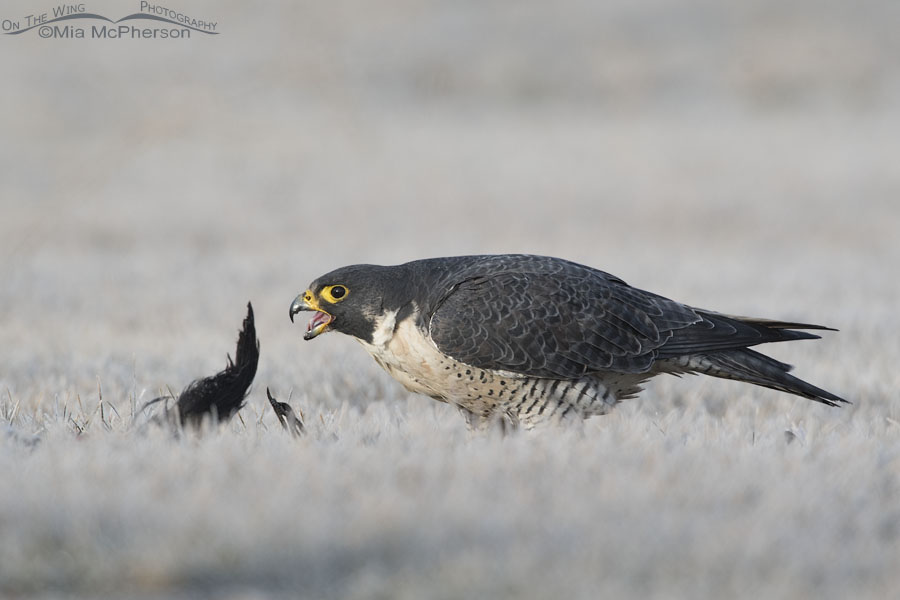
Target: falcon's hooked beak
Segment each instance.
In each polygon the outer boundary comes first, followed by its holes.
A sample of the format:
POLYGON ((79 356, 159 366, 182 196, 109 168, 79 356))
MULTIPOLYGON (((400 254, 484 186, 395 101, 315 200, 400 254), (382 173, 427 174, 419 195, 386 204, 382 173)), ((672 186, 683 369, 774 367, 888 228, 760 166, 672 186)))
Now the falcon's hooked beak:
POLYGON ((321 309, 317 300, 311 291, 307 290, 295 298, 290 307, 289 314, 291 321, 294 322, 294 315, 302 311, 315 311, 315 314, 309 322, 304 337, 305 340, 310 340, 324 332, 333 320, 333 316, 321 309))

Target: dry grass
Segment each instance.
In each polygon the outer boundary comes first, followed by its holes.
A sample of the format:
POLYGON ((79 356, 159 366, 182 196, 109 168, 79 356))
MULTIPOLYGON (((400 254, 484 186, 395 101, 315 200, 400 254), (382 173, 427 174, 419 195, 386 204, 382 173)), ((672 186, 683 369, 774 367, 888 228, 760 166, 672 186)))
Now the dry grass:
POLYGON ((375 15, 349 3, 275 4, 270 15, 239 6, 192 3, 192 10, 220 18, 223 35, 179 46, 148 41, 114 45, 17 37, 0 57, 5 86, 0 113, 0 596, 183 598, 199 596, 348 598, 569 597, 884 598, 900 587, 900 369, 897 265, 900 261, 900 92, 892 1, 866 3, 848 13, 841 3, 758 4, 739 10, 697 0, 674 12, 666 3, 524 4, 513 12, 472 4, 388 3, 375 15), (766 349, 797 367, 800 376, 855 401, 836 410, 765 390, 702 378, 655 380, 642 397, 575 431, 544 430, 503 438, 471 436, 452 409, 401 391, 352 341, 332 335, 306 343, 286 315, 291 299, 315 276, 348 262, 396 262, 425 256, 510 251, 554 254, 610 270, 632 283, 692 304, 731 313, 819 322, 842 329, 824 339, 766 349), (141 404, 222 368, 249 299, 256 312, 262 359, 247 407, 226 428, 177 436, 146 424, 141 404), (296 440, 280 427, 265 397, 265 387, 303 411, 309 435, 296 440))
POLYGON ((555 594, 586 598, 604 594, 633 597, 886 597, 895 586, 900 514, 896 505, 900 426, 884 407, 859 404, 841 411, 771 398, 727 398, 726 389, 689 399, 678 386, 658 386, 667 397, 629 403, 608 417, 588 422, 583 431, 547 430, 504 438, 471 437, 453 412, 424 399, 393 399, 334 410, 311 402, 306 408, 310 435, 295 441, 257 401, 242 413, 243 419, 220 430, 177 437, 156 428, 145 430, 129 418, 99 418, 99 411, 53 409, 12 418, 16 438, 8 434, 0 467, 8 487, 0 502, 4 523, 0 578, 7 592, 55 591, 75 594, 150 597, 200 593, 240 595, 245 590, 291 597, 299 590, 309 597, 545 597, 555 594), (41 436, 36 446, 24 432, 34 430, 41 436))

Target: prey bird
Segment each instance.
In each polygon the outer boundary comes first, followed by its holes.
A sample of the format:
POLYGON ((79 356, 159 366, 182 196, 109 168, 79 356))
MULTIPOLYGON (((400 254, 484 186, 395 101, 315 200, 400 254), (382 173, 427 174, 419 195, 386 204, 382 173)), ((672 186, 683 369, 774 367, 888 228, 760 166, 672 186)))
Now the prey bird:
POLYGON ((316 279, 290 305, 291 322, 300 311, 313 311, 304 336, 308 341, 332 329, 356 338, 381 367, 408 389, 457 406, 472 428, 482 429, 498 421, 504 426, 530 428, 539 423, 581 419, 608 412, 618 402, 636 396, 644 382, 658 374, 702 374, 745 382, 801 396, 833 407, 847 400, 788 374, 792 367, 749 348, 762 343, 819 338, 806 330, 830 330, 819 325, 726 315, 685 305, 631 286, 615 276, 593 268, 557 258, 527 255, 485 255, 426 259, 395 266, 356 265, 339 268, 316 279))

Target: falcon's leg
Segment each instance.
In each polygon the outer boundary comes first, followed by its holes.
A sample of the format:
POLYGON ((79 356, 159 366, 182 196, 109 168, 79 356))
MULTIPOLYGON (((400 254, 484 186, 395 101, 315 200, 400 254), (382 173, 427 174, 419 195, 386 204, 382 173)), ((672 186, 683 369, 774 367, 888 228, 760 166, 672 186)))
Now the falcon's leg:
POLYGON ((518 420, 506 413, 494 412, 485 416, 481 414, 476 413, 461 406, 456 406, 466 420, 467 425, 469 432, 487 432, 495 430, 500 432, 501 435, 509 434, 517 430, 519 425, 518 420))

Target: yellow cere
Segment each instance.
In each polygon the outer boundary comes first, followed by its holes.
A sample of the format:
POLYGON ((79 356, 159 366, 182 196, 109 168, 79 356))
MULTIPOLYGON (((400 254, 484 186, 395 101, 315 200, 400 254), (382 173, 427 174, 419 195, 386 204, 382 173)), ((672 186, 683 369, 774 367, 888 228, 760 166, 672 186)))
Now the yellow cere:
POLYGON ((319 311, 319 303, 317 299, 311 290, 306 290, 303 295, 303 299, 307 307, 312 310, 319 311))

